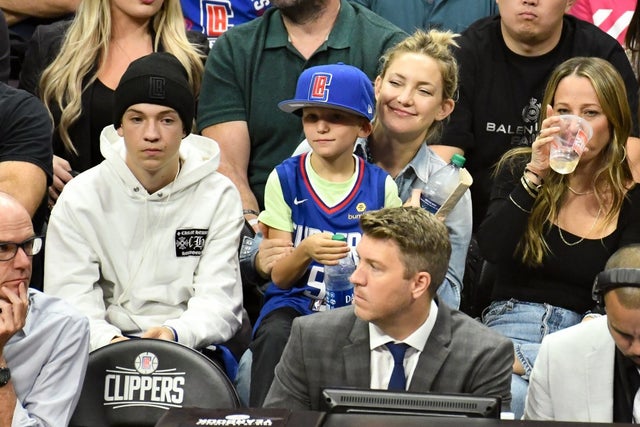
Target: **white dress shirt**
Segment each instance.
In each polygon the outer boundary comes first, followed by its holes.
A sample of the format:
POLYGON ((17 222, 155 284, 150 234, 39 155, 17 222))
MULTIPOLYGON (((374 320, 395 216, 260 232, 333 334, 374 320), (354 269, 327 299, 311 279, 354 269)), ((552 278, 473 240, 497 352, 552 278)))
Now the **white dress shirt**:
POLYGON ((410 346, 405 353, 404 362, 404 367, 406 375, 406 386, 409 387, 420 355, 424 348, 436 321, 438 310, 437 304, 432 300, 430 307, 429 315, 423 324, 410 335, 402 341, 397 341, 383 332, 380 328, 369 322, 370 350, 370 357, 371 377, 370 388, 375 389, 387 389, 393 369, 394 364, 393 357, 385 344, 391 341, 395 343, 402 342, 410 346))
MULTIPOLYGON (((640 422, 640 390, 638 390, 635 395, 633 406, 632 422, 635 424, 639 424, 640 422)), ((640 374, 640 368, 637 368, 637 369, 640 374)))

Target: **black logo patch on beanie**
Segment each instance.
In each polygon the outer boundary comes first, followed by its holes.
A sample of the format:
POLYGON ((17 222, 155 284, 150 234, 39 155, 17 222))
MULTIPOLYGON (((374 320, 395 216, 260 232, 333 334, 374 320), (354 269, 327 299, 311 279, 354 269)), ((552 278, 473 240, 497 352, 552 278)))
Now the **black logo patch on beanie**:
POLYGON ((149 82, 149 96, 151 99, 164 100, 166 97, 165 87, 166 83, 166 79, 163 77, 151 76, 149 82))
POLYGON ((165 52, 157 52, 142 57, 132 62, 123 75, 115 91, 113 109, 113 122, 116 129, 121 126, 123 116, 128 107, 137 104, 146 103, 166 106, 176 110, 181 119, 185 134, 190 134, 195 113, 195 98, 189 82, 189 76, 185 68, 175 56, 165 52))

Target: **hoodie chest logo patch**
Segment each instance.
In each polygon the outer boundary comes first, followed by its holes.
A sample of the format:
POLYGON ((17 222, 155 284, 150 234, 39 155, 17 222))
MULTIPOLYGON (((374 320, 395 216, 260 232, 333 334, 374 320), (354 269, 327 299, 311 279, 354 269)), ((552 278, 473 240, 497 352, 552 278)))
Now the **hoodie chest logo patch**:
POLYGON ((205 243, 208 232, 208 229, 178 229, 175 234, 175 241, 176 257, 201 256, 205 243))

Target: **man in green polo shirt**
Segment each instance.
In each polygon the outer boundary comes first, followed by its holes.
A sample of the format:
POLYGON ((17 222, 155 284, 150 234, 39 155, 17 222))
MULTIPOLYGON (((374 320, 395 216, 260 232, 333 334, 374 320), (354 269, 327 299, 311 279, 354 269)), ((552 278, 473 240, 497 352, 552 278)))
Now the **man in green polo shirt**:
POLYGON ((240 190, 246 219, 255 225, 258 211, 263 207, 264 186, 268 175, 275 166, 290 155, 304 137, 299 117, 279 111, 277 103, 294 95, 298 76, 305 69, 312 66, 341 62, 359 67, 373 80, 377 74, 379 58, 385 50, 406 37, 406 33, 367 9, 344 0, 271 0, 272 7, 256 20, 230 29, 217 40, 208 57, 198 108, 198 128, 202 134, 217 141, 222 153, 219 171, 229 177, 240 190))

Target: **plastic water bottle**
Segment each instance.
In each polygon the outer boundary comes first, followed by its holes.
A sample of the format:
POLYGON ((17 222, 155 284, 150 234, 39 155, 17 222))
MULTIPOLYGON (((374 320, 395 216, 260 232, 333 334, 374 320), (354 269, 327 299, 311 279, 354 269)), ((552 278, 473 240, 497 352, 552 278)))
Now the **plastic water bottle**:
POLYGON ((462 155, 454 154, 451 159, 451 162, 435 172, 430 176, 428 181, 421 190, 420 203, 421 207, 434 214, 439 210, 442 205, 456 188, 459 182, 459 174, 460 170, 464 165, 465 159, 462 155))
MULTIPOLYGON (((350 277, 355 269, 355 261, 350 251, 345 257, 340 259, 338 265, 324 266, 324 281, 326 292, 326 301, 327 309, 330 310, 349 305, 352 303, 354 286, 350 281, 350 277)), ((346 238, 344 235, 334 234, 331 239, 346 242, 346 238)))

